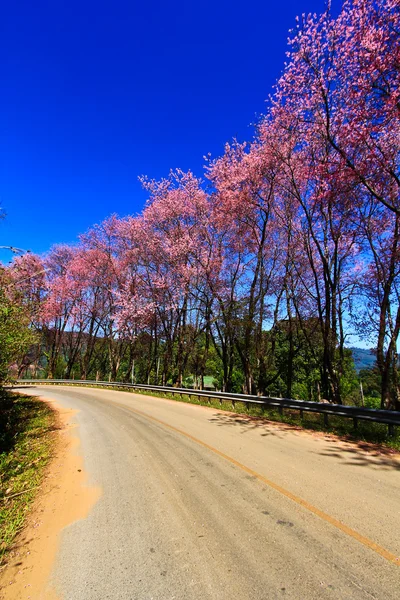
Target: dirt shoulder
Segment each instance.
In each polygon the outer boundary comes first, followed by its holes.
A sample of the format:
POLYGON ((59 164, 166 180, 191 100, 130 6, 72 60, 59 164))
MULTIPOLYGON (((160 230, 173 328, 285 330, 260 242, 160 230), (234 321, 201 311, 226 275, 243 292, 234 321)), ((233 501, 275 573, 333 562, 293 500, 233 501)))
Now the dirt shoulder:
POLYGON ((25 527, 17 537, 6 559, 6 563, 0 572, 0 600, 51 599, 59 598, 51 578, 52 568, 56 559, 62 529, 75 521, 86 517, 100 495, 100 489, 86 486, 87 476, 83 468, 83 460, 79 453, 79 439, 77 435, 76 425, 71 422, 76 412, 61 407, 54 401, 45 400, 55 409, 58 427, 52 432, 52 457, 48 465, 38 493, 27 518, 25 527))

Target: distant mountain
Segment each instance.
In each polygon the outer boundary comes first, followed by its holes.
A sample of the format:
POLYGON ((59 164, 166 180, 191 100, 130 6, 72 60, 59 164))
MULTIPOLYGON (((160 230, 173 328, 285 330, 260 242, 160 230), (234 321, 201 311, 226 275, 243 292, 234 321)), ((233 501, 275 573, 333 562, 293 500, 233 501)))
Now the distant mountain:
POLYGON ((376 361, 376 357, 372 349, 366 349, 355 347, 348 348, 352 351, 353 358, 357 372, 358 372, 362 369, 370 368, 374 366, 376 361))

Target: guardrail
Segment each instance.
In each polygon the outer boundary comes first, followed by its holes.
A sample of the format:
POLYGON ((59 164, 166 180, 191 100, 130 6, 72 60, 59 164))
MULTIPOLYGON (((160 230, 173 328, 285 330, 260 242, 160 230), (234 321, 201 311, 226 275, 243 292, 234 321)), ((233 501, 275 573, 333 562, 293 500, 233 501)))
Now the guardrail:
POLYGON ((218 399, 222 405, 223 400, 231 402, 233 410, 237 402, 245 403, 247 409, 252 405, 257 405, 263 407, 276 407, 282 415, 285 409, 298 410, 302 418, 304 412, 321 413, 324 417, 324 425, 329 426, 329 415, 353 419, 354 428, 357 429, 359 420, 387 424, 389 436, 395 436, 395 426, 400 425, 400 411, 393 411, 343 405, 320 403, 299 400, 280 398, 257 396, 242 394, 201 390, 142 384, 135 384, 119 382, 111 382, 84 380, 56 380, 20 379, 17 384, 29 385, 36 384, 59 385, 95 386, 122 389, 141 389, 154 392, 192 396, 205 398, 210 402, 211 398, 218 399))

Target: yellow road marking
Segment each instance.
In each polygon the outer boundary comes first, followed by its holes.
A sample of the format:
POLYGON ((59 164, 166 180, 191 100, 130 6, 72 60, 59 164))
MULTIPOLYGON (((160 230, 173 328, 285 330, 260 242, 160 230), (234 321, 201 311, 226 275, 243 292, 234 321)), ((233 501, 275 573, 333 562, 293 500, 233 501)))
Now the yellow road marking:
POLYGON ((277 491, 294 502, 354 539, 395 565, 400 566, 400 557, 396 556, 378 544, 367 538, 340 521, 329 515, 293 493, 272 481, 228 455, 188 433, 154 417, 137 410, 115 402, 112 402, 123 408, 155 422, 173 431, 182 435, 226 460, 248 474, 256 478, 266 485, 277 491))

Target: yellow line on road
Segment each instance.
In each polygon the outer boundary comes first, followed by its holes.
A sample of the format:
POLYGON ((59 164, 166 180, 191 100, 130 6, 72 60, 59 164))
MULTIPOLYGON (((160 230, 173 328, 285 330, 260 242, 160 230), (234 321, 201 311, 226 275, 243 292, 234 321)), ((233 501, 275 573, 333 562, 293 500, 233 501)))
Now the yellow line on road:
POLYGON ((182 435, 194 442, 200 445, 226 460, 248 474, 256 478, 260 481, 307 510, 368 548, 395 565, 400 566, 400 557, 396 556, 378 544, 349 527, 340 521, 329 515, 293 493, 272 481, 228 455, 188 433, 145 413, 118 403, 113 403, 136 414, 168 428, 173 431, 182 435))

